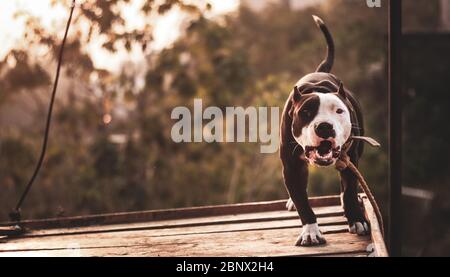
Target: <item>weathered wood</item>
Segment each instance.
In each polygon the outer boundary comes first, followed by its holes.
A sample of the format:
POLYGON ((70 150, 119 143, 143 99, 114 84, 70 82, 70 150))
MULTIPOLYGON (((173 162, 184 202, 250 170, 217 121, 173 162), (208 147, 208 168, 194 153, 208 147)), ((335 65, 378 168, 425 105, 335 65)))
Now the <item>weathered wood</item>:
MULTIPOLYGON (((91 233, 113 232, 147 230, 164 229, 199 226, 216 225, 221 226, 225 224, 238 224, 254 222, 265 222, 270 221, 279 222, 282 220, 295 220, 300 227, 300 221, 297 212, 292 212, 285 210, 281 211, 276 211, 260 213, 251 213, 230 215, 210 217, 193 218, 173 220, 152 221, 150 222, 126 224, 104 225, 57 229, 47 229, 31 231, 23 235, 22 237, 33 237, 91 233)), ((331 206, 327 207, 321 207, 313 208, 318 218, 319 222, 323 222, 322 218, 343 216, 343 211, 341 206, 331 206)), ((340 223, 345 219, 341 217, 336 223, 340 223)))
MULTIPOLYGON (((37 220, 26 220, 21 222, 21 225, 26 228, 37 229, 75 227, 97 225, 102 225, 124 223, 131 223, 152 221, 174 219, 191 218, 247 213, 284 210, 287 200, 277 200, 275 201, 269 201, 222 205, 184 208, 159 210, 133 212, 117 213, 98 215, 80 216, 72 217, 37 220)), ((339 197, 335 196, 326 196, 322 197, 314 197, 309 199, 312 207, 339 205, 340 201, 339 197)), ((8 222, 0 224, 0 226, 5 226, 13 224, 8 222)))
POLYGON ((327 254, 322 255, 320 254, 316 255, 312 255, 310 256, 319 257, 368 257, 368 255, 367 251, 355 251, 353 252, 347 252, 332 254, 327 254))
MULTIPOLYGON (((67 233, 63 235, 49 236, 37 236, 22 238, 14 240, 10 240, 7 244, 0 244, 0 252, 21 249, 26 250, 25 246, 48 247, 52 245, 64 244, 66 240, 81 240, 93 238, 96 244, 103 242, 108 243, 108 239, 114 242, 143 237, 171 237, 195 234, 208 234, 230 232, 236 233, 261 230, 267 230, 296 228, 300 233, 301 229, 301 225, 299 219, 291 219, 289 220, 282 220, 263 222, 240 223, 240 224, 233 223, 218 225, 206 225, 200 226, 178 227, 163 229, 131 230, 116 232, 101 232, 97 233, 93 232, 82 232, 75 234, 67 233)), ((324 231, 329 232, 347 232, 346 228, 342 229, 341 227, 347 223, 346 219, 342 217, 325 217, 318 220, 319 224, 324 231), (339 226, 340 228, 334 229, 327 226, 339 226)))
POLYGON ((0 227, 0 237, 5 236, 12 236, 19 235, 23 233, 23 229, 22 229, 17 226, 8 226, 4 227, 0 227))
POLYGON ((31 230, 23 236, 0 240, 0 256, 336 256, 387 256, 384 244, 374 212, 367 199, 363 196, 366 213, 372 227, 372 235, 363 237, 348 233, 348 226, 341 207, 337 196, 311 199, 321 229, 327 241, 325 245, 313 247, 294 247, 294 243, 301 232, 301 223, 296 212, 288 212, 285 207, 286 200, 233 205, 152 211, 71 218, 27 222, 28 227, 42 227, 42 229, 31 230), (66 226, 67 228, 48 228, 54 226, 66 226), (367 252, 372 244, 374 252, 367 252), (220 211, 219 207, 223 207, 226 211, 220 211))
POLYGON ((373 208, 368 198, 364 195, 362 195, 363 203, 365 208, 366 216, 368 219, 370 223, 371 227, 371 237, 373 244, 374 250, 375 252, 373 256, 380 257, 388 257, 389 255, 382 235, 380 226, 373 208))
POLYGON ((297 228, 264 230, 260 230, 236 233, 229 232, 206 234, 189 234, 181 236, 167 236, 151 237, 140 234, 126 235, 122 233, 118 236, 114 234, 79 236, 42 242, 43 241, 25 243, 24 248, 12 250, 7 254, 62 256, 79 254, 83 256, 121 256, 125 255, 138 256, 299 256, 325 254, 334 254, 354 252, 364 252, 370 241, 370 236, 360 237, 346 232, 347 225, 329 226, 322 227, 327 241, 326 245, 315 247, 297 247, 293 246, 300 230, 297 228), (327 233, 334 230, 340 230, 340 233, 327 233))

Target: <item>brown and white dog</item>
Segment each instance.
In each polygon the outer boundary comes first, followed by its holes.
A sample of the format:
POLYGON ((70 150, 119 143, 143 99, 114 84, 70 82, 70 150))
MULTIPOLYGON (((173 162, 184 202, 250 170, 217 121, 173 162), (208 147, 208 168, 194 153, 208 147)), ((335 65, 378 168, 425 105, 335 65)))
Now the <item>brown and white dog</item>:
MULTIPOLYGON (((287 206, 290 210, 296 208, 303 224, 302 232, 295 245, 304 246, 322 244, 326 242, 318 226, 315 214, 309 205, 307 193, 308 165, 323 167, 333 165, 339 157, 344 145, 351 136, 364 136, 363 121, 360 105, 350 91, 346 89, 338 78, 330 73, 334 59, 334 45, 332 37, 328 29, 320 18, 313 16, 316 23, 323 33, 327 42, 328 48, 327 56, 314 73, 306 75, 297 82, 285 105, 281 121, 280 134, 280 157, 282 162, 284 182, 290 197, 287 206)), ((357 193, 357 177, 347 168, 340 173, 341 181, 342 200, 345 215, 348 219, 350 232, 365 235, 369 233, 369 227, 359 203, 357 193)), ((359 158, 364 150, 362 142, 354 141, 347 153, 353 163, 357 166, 359 158)))

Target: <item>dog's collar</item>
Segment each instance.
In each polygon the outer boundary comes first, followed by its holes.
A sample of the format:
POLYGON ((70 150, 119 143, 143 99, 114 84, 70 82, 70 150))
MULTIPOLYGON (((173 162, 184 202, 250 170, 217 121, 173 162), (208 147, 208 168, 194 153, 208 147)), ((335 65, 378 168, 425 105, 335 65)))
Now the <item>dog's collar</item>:
POLYGON ((362 129, 356 113, 354 107, 351 102, 347 97, 346 99, 342 99, 345 104, 349 110, 352 127, 351 125, 351 136, 357 136, 361 135, 361 129, 362 129))
POLYGON ((355 139, 362 138, 366 138, 359 135, 361 135, 361 130, 360 123, 353 105, 349 99, 345 98, 346 99, 342 99, 342 100, 345 104, 349 110, 350 115, 351 127, 351 133, 349 139, 345 142, 343 146, 342 145, 341 153, 347 153, 347 151, 349 151, 353 144, 353 140, 355 139))

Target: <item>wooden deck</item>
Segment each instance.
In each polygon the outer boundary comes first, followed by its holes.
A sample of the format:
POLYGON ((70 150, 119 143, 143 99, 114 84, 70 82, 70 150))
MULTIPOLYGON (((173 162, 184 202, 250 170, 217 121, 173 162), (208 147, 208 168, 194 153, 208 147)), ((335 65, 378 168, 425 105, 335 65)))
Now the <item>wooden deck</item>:
POLYGON ((327 244, 315 247, 294 247, 294 243, 301 230, 301 225, 297 213, 287 211, 285 207, 286 200, 180 209, 150 211, 31 221, 24 221, 23 225, 29 230, 19 237, 0 237, 0 256, 173 256, 362 256, 386 256, 387 252, 376 219, 366 198, 363 197, 367 215, 372 224, 372 234, 368 236, 359 236, 348 233, 347 223, 338 196, 310 198, 311 203, 318 218, 318 222, 327 240, 327 244))

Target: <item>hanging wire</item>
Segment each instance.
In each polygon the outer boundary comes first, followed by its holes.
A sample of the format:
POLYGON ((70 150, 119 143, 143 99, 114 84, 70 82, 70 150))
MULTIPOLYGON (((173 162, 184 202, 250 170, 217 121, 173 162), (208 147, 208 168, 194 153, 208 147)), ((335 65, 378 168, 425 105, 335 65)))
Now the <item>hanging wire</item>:
POLYGON ((69 17, 67 22, 65 31, 61 46, 59 52, 57 68, 52 91, 48 112, 47 116, 45 129, 43 142, 39 159, 36 165, 34 172, 32 176, 28 182, 25 189, 20 198, 16 206, 14 211, 10 213, 10 220, 18 223, 21 219, 20 209, 34 182, 40 170, 45 157, 48 141, 51 122, 52 112, 58 84, 63 57, 64 49, 72 18, 76 2, 76 0, 72 0, 69 17))

